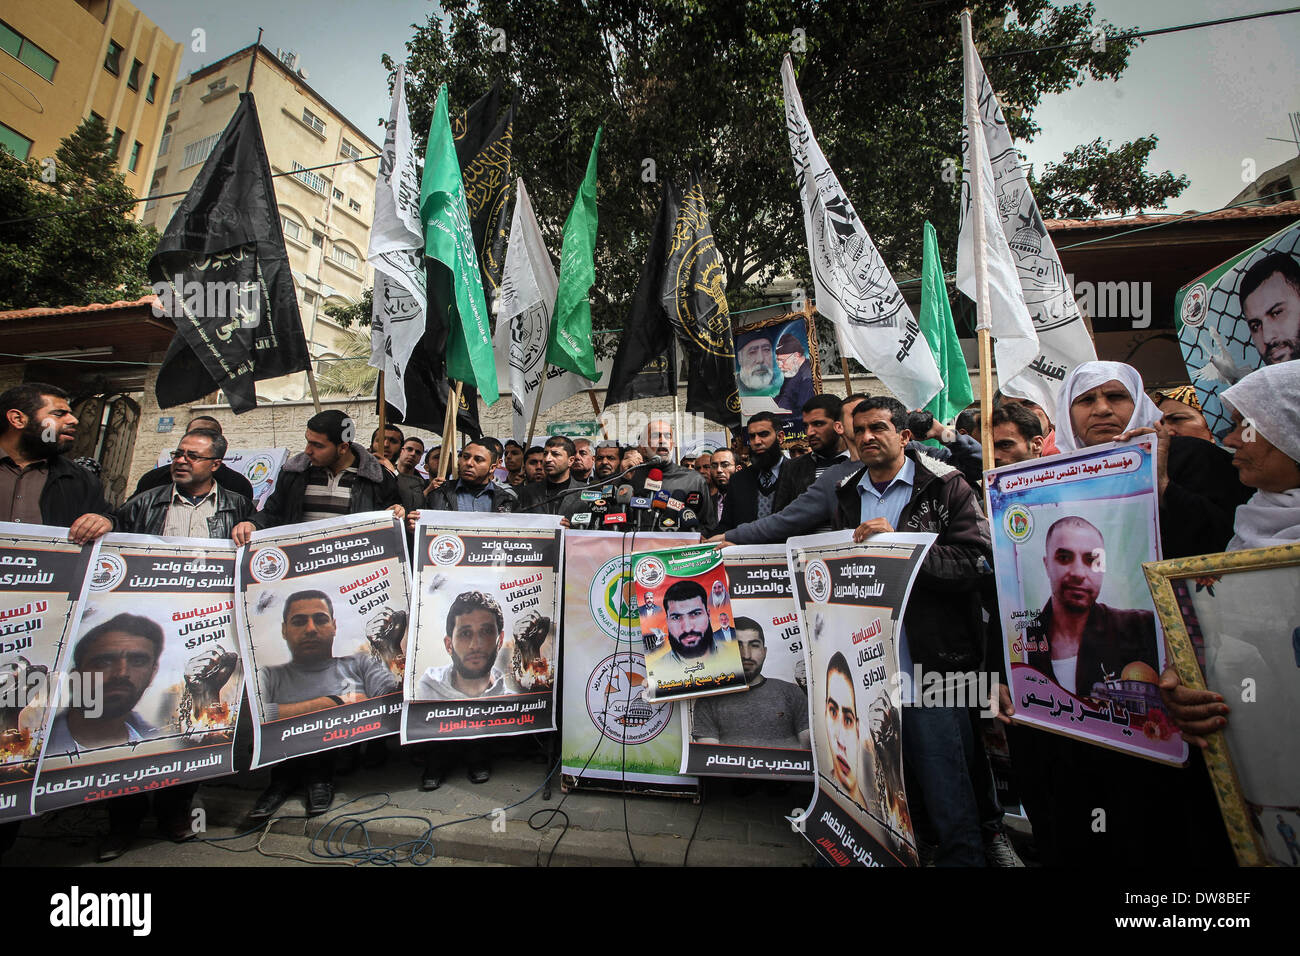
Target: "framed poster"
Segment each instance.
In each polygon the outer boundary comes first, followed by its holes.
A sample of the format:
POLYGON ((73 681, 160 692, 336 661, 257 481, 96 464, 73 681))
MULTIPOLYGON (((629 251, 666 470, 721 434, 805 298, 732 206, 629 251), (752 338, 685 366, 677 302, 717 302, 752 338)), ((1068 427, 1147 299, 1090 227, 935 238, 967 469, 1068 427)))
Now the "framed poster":
POLYGON ((1230 709, 1224 731, 1208 734, 1205 757, 1230 839, 1240 865, 1300 866, 1300 763, 1296 759, 1296 740, 1300 730, 1300 569, 1300 544, 1145 563, 1143 567, 1179 678, 1186 686, 1218 692, 1230 709))
POLYGON ((774 412, 781 421, 786 445, 794 441, 806 439, 802 421, 802 406, 814 395, 823 391, 816 336, 809 316, 803 313, 788 313, 735 329, 736 378, 740 400, 742 429, 751 416, 763 411, 774 412))

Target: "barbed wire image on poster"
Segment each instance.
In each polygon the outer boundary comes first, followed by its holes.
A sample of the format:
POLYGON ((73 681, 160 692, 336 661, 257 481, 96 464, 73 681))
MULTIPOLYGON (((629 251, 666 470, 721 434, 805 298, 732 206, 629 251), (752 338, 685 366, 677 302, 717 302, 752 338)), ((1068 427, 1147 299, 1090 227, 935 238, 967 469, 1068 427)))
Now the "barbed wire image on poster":
POLYGON ((1196 386, 1203 413, 1212 432, 1218 437, 1231 430, 1232 418, 1219 399, 1221 391, 1260 367, 1300 359, 1300 221, 1260 242, 1184 286, 1174 299, 1179 343, 1190 379, 1196 386))
POLYGON ((689 701, 684 716, 682 772, 703 775, 745 776, 780 779, 813 779, 804 644, 787 563, 785 545, 731 546, 721 552, 730 588, 734 630, 748 692, 689 701))
POLYGON ((648 683, 645 695, 647 702, 674 700, 748 691, 740 659, 725 569, 718 549, 708 545, 637 553, 633 560, 633 575, 641 635, 645 646, 648 683))
MULTIPOLYGON (((83 609, 90 568, 98 545, 84 547, 68 542, 66 528, 5 522, 0 523, 0 823, 33 816, 33 799, 40 758, 53 714, 64 657, 71 635, 76 632, 83 609)), ((68 688, 65 699, 93 704, 100 699, 101 687, 80 681, 68 688)))
POLYGON ((1157 682, 1166 665, 1165 647, 1140 565, 1159 558, 1158 498, 1156 489, 1155 436, 1146 435, 1128 444, 1112 443, 988 471, 987 483, 999 608, 1015 721, 1163 762, 1180 763, 1186 759, 1186 745, 1162 706, 1157 682))
POLYGON ((412 611, 413 628, 408 648, 402 742, 541 732, 554 729, 563 551, 560 517, 547 515, 462 514, 425 510, 415 530, 415 590, 412 611))
POLYGON ((234 773, 234 735, 243 688, 243 675, 234 622, 235 547, 230 541, 113 534, 100 539, 79 627, 64 661, 63 690, 92 685, 103 689, 95 701, 60 694, 44 751, 36 798, 37 813, 234 773))
POLYGON ((917 864, 917 851, 903 779, 901 684, 896 636, 917 571, 936 535, 903 533, 877 534, 860 544, 852 543, 852 532, 842 531, 791 539, 787 544, 787 557, 805 640, 816 791, 811 805, 794 823, 823 858, 836 865, 892 866, 917 864))
POLYGON ((693 540, 688 534, 621 533, 571 530, 565 532, 564 653, 561 663, 562 705, 562 774, 572 778, 681 786, 693 783, 695 778, 679 775, 681 728, 674 702, 652 703, 646 699, 645 653, 631 572, 633 548, 648 550, 675 546, 693 540))
POLYGON ((254 722, 254 768, 399 732, 401 691, 406 659, 409 594, 406 539, 400 522, 389 512, 375 512, 258 531, 239 555, 236 606, 241 651, 249 669, 247 689, 254 722))

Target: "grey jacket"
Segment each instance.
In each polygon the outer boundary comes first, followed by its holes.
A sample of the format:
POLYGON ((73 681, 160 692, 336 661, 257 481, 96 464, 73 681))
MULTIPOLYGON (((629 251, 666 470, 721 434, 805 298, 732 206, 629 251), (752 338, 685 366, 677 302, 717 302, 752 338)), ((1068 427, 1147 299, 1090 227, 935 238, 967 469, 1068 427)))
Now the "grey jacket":
POLYGON ((860 462, 851 459, 831 466, 805 491, 778 512, 726 531, 726 540, 732 544, 757 544, 784 541, 790 537, 806 534, 808 530, 826 524, 837 527, 838 503, 836 492, 839 482, 863 468, 860 462))

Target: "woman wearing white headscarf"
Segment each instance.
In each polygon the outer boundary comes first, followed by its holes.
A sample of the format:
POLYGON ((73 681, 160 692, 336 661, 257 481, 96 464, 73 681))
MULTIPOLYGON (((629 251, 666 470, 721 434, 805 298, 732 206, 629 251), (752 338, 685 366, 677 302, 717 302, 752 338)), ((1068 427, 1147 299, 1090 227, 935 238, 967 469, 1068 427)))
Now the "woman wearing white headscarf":
MULTIPOLYGON (((1231 865, 1232 855, 1203 762, 1194 762, 1191 771, 1168 767, 1033 728, 1016 727, 1012 741, 1013 765, 1042 859, 1049 866, 1094 864, 1102 858, 1114 865, 1231 865), (1107 807, 1106 832, 1097 834, 1091 826, 1095 807, 1107 807)), ((1247 496, 1224 449, 1199 439, 1170 436, 1159 427, 1161 412, 1148 397, 1138 370, 1121 362, 1088 362, 1076 367, 1061 386, 1056 421, 1057 446, 1065 453, 1150 432, 1158 433, 1157 460, 1162 554, 1168 558, 1221 550, 1231 536, 1233 508, 1247 496)))
POLYGON ((1064 453, 1112 441, 1122 441, 1151 431, 1159 434, 1156 463, 1160 504, 1161 552, 1165 559, 1222 551, 1232 535, 1234 511, 1250 494, 1233 469, 1231 455, 1211 442, 1166 433, 1159 425, 1162 414, 1146 393, 1140 373, 1129 364, 1097 361, 1082 363, 1067 376, 1059 392, 1057 418, 1057 445, 1064 453))
MULTIPOLYGON (((1220 394, 1223 402, 1233 413, 1235 427, 1224 443, 1237 451, 1233 461, 1243 483, 1257 490, 1247 503, 1237 509, 1235 533, 1226 550, 1241 550, 1300 542, 1300 359, 1260 368, 1220 394)), ((1216 692, 1193 690, 1182 685, 1174 668, 1169 668, 1162 677, 1161 685, 1168 712, 1187 740, 1203 748, 1208 745, 1203 735, 1224 729, 1230 709, 1216 692)))

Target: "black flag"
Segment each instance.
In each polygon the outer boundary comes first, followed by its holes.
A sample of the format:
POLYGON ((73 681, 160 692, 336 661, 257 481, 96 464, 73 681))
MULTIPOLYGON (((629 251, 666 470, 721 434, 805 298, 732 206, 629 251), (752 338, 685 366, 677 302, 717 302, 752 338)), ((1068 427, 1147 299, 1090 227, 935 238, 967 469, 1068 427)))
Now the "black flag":
MULTIPOLYGON (((499 121, 495 122, 500 106, 500 86, 496 86, 453 120, 452 129, 465 187, 468 210, 484 283, 486 302, 491 303, 499 286, 504 262, 505 241, 510 219, 511 149, 514 104, 499 121)), ((446 377, 445 358, 449 330, 457 320, 450 274, 442 263, 426 259, 428 298, 425 332, 413 351, 406 371, 407 411, 404 419, 391 405, 387 406, 388 420, 442 432, 446 412, 446 402, 452 389, 446 377)), ((478 414, 478 392, 472 386, 464 385, 456 426, 462 434, 477 438, 482 435, 478 414)))
POLYGON ((666 183, 649 250, 611 372, 606 406, 633 399, 674 394, 677 384, 676 344, 681 346, 688 363, 687 411, 700 413, 731 429, 740 426, 739 399, 735 381, 733 338, 724 288, 725 273, 714 242, 698 177, 692 176, 684 196, 670 183, 666 183))
POLYGON ((178 329, 160 368, 156 389, 159 405, 165 408, 195 400, 221 388, 236 415, 256 407, 255 382, 308 369, 309 359, 268 162, 253 95, 246 93, 163 235, 148 266, 151 279, 167 286, 159 299, 178 329))

